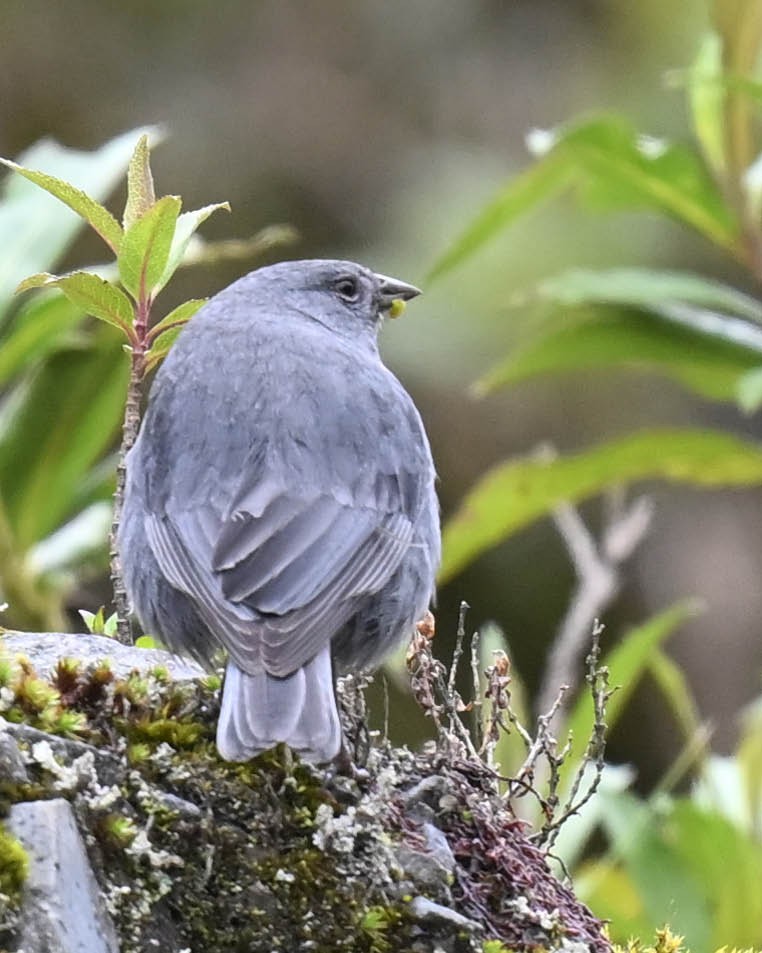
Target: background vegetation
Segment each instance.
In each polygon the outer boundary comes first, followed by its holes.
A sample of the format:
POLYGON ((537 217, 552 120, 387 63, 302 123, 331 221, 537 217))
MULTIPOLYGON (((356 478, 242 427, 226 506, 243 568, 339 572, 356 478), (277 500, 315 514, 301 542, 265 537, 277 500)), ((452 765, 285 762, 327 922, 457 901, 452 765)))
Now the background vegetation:
MULTIPOLYGON (((427 296, 383 336, 387 358, 414 394, 430 428, 449 528, 437 644, 446 656, 462 597, 473 606, 468 627, 481 629, 485 661, 503 632, 528 697, 544 696, 544 658, 571 606, 584 602, 584 579, 608 578, 608 590, 591 604, 604 610, 612 682, 628 686, 614 701, 610 767, 583 821, 555 845, 598 914, 613 916, 620 938, 670 919, 697 950, 713 944, 761 944, 762 725, 758 714, 762 456, 755 413, 760 401, 760 263, 759 88, 754 73, 762 24, 759 0, 683 4, 570 2, 438 4, 225 4, 115 4, 76 0, 57 10, 10 0, 2 65, 6 107, 0 115, 0 154, 56 173, 103 200, 121 178, 142 124, 168 120, 170 136, 153 161, 160 192, 182 192, 190 208, 230 199, 235 218, 209 221, 205 234, 247 237, 280 220, 295 224, 303 238, 292 254, 352 257, 426 286, 427 296), (608 485, 657 477, 679 482, 647 488, 654 509, 621 498, 558 510, 561 500, 585 501, 608 485), (75 155, 33 142, 50 135, 95 154, 75 155), (589 837, 602 829, 606 846, 591 860, 589 837), (527 452, 550 441, 556 449, 528 460, 527 452), (647 673, 652 692, 632 693, 647 673), (691 487, 734 487, 706 495, 691 487), (704 611, 680 599, 700 596, 704 611)), ((0 220, 5 255, 0 278, 2 412, 0 416, 0 571, 9 624, 55 628, 105 601, 105 532, 128 363, 114 328, 82 320, 82 309, 49 290, 14 303, 12 289, 30 273, 100 262, 101 252, 66 210, 21 179, 8 179, 0 220)), ((243 259, 178 275, 166 292, 165 308, 212 292, 252 265, 243 259)), ((409 720, 406 699, 395 693, 392 728, 409 720)), ((564 714, 584 738, 584 715, 578 705, 564 714)), ((500 755, 508 769, 519 755, 510 744, 500 755)))

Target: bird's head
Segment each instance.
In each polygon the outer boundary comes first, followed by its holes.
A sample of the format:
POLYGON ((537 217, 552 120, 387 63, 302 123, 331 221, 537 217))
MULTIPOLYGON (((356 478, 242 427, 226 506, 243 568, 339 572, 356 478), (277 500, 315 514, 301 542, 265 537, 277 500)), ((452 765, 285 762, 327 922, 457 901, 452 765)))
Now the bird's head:
POLYGON ((337 260, 304 260, 279 263, 259 270, 250 276, 259 287, 267 288, 268 304, 277 305, 279 309, 299 312, 307 319, 318 322, 343 337, 356 340, 370 337, 374 340, 384 316, 395 318, 404 311, 405 303, 422 292, 415 286, 391 277, 375 273, 369 269, 353 262, 337 260))

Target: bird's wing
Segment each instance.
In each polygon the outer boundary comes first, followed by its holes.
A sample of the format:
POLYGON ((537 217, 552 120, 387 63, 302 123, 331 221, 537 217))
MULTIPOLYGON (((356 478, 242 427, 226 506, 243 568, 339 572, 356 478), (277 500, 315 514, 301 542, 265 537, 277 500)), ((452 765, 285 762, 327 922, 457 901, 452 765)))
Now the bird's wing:
POLYGON ((362 595, 378 591, 392 575, 412 541, 413 522, 388 488, 384 508, 338 501, 331 493, 318 493, 306 499, 296 496, 274 479, 265 479, 239 498, 229 514, 220 514, 209 505, 146 517, 148 539, 164 574, 174 586, 192 598, 202 616, 244 670, 263 666, 273 675, 286 675, 309 660, 353 614, 362 595))

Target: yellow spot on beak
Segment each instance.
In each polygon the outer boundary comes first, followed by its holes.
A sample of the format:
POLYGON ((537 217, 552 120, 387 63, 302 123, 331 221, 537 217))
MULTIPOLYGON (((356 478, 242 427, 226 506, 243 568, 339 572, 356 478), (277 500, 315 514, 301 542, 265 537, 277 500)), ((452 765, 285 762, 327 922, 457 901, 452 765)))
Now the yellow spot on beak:
POLYGON ((406 304, 404 300, 400 299, 396 299, 392 301, 389 311, 389 318, 395 319, 401 316, 406 309, 406 304))

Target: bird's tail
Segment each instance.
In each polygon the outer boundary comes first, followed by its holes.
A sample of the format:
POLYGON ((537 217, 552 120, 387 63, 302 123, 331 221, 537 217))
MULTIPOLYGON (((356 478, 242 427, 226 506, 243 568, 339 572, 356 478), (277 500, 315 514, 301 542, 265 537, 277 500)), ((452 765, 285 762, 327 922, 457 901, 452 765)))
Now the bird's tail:
POLYGON ((246 761, 282 742, 286 743, 305 760, 315 763, 329 762, 337 756, 341 743, 341 728, 334 694, 330 646, 326 646, 315 658, 286 678, 275 677, 264 672, 251 675, 242 671, 232 660, 228 661, 217 733, 217 747, 221 756, 228 761, 246 761))

